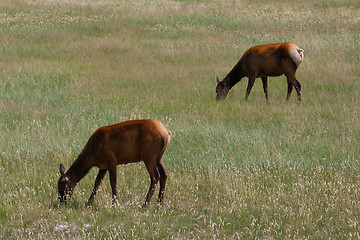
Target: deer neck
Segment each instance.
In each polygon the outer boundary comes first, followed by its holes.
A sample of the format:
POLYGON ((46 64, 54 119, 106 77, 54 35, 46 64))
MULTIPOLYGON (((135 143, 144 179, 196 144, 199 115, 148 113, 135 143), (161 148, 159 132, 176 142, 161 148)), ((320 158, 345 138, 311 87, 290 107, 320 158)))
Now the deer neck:
POLYGON ((225 78, 224 80, 226 80, 225 84, 229 90, 244 77, 244 75, 242 71, 242 64, 239 62, 228 74, 225 78))
POLYGON ((69 169, 66 174, 69 178, 73 186, 74 186, 83 178, 84 178, 92 167, 87 164, 89 162, 85 156, 80 155, 72 165, 69 169))

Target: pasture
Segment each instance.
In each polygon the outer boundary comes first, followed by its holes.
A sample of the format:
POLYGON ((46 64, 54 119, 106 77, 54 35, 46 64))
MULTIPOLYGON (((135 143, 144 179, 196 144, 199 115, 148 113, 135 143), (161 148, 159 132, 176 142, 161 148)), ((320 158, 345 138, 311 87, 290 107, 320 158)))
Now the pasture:
POLYGON ((360 239, 360 40, 360 4, 358 0, 306 0, 302 1, 256 0, 133 0, 1 0, 0 8, 0 239, 288 239, 360 239), (119 206, 111 207, 111 191, 107 174, 91 208, 84 206, 91 193, 97 172, 95 168, 78 184, 68 206, 58 205, 57 188, 60 162, 68 169, 93 132, 99 127, 127 120, 154 117, 172 131, 173 137, 163 159, 168 176, 163 206, 157 207, 155 196, 148 208, 140 208, 151 181, 143 163, 119 166, 117 183, 119 206), (222 79, 251 45, 292 41, 305 51, 305 57, 297 72, 297 76, 302 85, 302 104, 297 103, 296 91, 286 103, 286 77, 269 77, 269 105, 265 100, 261 80, 257 79, 248 100, 244 101, 247 79, 243 79, 230 92, 225 101, 215 102, 216 74, 222 79))

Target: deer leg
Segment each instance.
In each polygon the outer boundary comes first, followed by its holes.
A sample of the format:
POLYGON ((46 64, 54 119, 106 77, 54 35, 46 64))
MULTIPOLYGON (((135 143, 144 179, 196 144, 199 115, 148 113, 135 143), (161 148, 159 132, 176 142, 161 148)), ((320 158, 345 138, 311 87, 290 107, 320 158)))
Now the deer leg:
POLYGON ((268 77, 262 77, 261 80, 262 78, 264 92, 265 94, 266 101, 268 102, 268 77))
POLYGON ((146 207, 149 203, 152 196, 155 190, 157 182, 158 182, 159 178, 159 172, 155 164, 154 165, 155 161, 151 161, 149 162, 145 162, 147 170, 148 170, 150 177, 150 186, 148 192, 146 196, 145 201, 143 206, 146 207))
POLYGON ((160 176, 160 187, 158 199, 158 200, 159 205, 162 201, 164 196, 166 182, 167 176, 167 174, 163 165, 162 161, 160 160, 158 164, 157 163, 157 168, 159 172, 160 176))
POLYGON ((107 172, 107 170, 99 170, 99 172, 96 178, 94 188, 88 201, 87 205, 90 206, 92 203, 94 198, 101 183, 107 172))
POLYGON ((295 75, 287 75, 288 89, 287 100, 289 100, 293 87, 295 87, 295 89, 297 93, 298 97, 298 101, 301 102, 301 85, 299 81, 297 79, 295 75))
POLYGON ((250 93, 255 81, 255 77, 249 77, 248 85, 247 87, 245 99, 246 101, 250 93))
POLYGON ((290 81, 289 83, 289 79, 287 82, 288 82, 288 89, 287 96, 286 100, 289 101, 291 94, 291 93, 293 89, 293 85, 290 81))
POLYGON ((301 85, 299 81, 298 80, 294 74, 295 82, 295 88, 297 92, 298 98, 299 103, 301 103, 301 85))
POLYGON ((116 171, 116 166, 114 167, 109 168, 110 181, 112 192, 112 205, 114 205, 114 207, 117 203, 117 198, 116 183, 117 179, 116 181, 117 176, 116 171))

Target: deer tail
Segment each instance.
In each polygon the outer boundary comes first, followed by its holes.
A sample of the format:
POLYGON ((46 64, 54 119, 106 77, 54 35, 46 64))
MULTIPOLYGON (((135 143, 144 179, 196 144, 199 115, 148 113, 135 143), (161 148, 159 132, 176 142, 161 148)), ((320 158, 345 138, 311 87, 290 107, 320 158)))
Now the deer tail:
POLYGON ((300 62, 301 62, 304 57, 304 50, 299 48, 298 50, 297 50, 299 54, 301 59, 300 62))

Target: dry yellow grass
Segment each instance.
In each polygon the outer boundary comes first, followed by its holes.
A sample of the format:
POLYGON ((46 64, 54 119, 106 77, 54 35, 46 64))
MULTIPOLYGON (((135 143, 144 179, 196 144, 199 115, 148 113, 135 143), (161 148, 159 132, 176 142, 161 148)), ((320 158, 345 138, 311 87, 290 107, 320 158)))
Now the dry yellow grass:
POLYGON ((25 239, 63 239, 86 238, 90 239, 131 238, 250 239, 359 238, 359 190, 360 121, 359 117, 360 7, 358 1, 349 0, 331 1, 227 1, 223 0, 143 1, 104 0, 100 1, 6 0, 0 3, 0 177, 0 238, 25 239), (92 208, 84 208, 96 175, 95 169, 79 184, 68 206, 58 206, 56 184, 59 162, 69 167, 92 132, 100 126, 136 118, 155 118, 163 122, 175 134, 164 158, 164 163, 169 175, 164 207, 158 208, 155 203, 146 209, 139 209, 150 181, 142 164, 120 166, 118 172, 119 207, 111 208, 110 187, 106 178, 92 208), (286 103, 286 81, 284 77, 270 78, 269 94, 270 104, 266 104, 261 85, 257 80, 247 103, 244 99, 247 80, 243 80, 232 89, 226 101, 216 103, 215 98, 215 76, 223 77, 236 63, 244 51, 253 45, 290 40, 305 50, 305 58, 297 74, 303 86, 303 104, 298 105, 294 96, 286 103))

